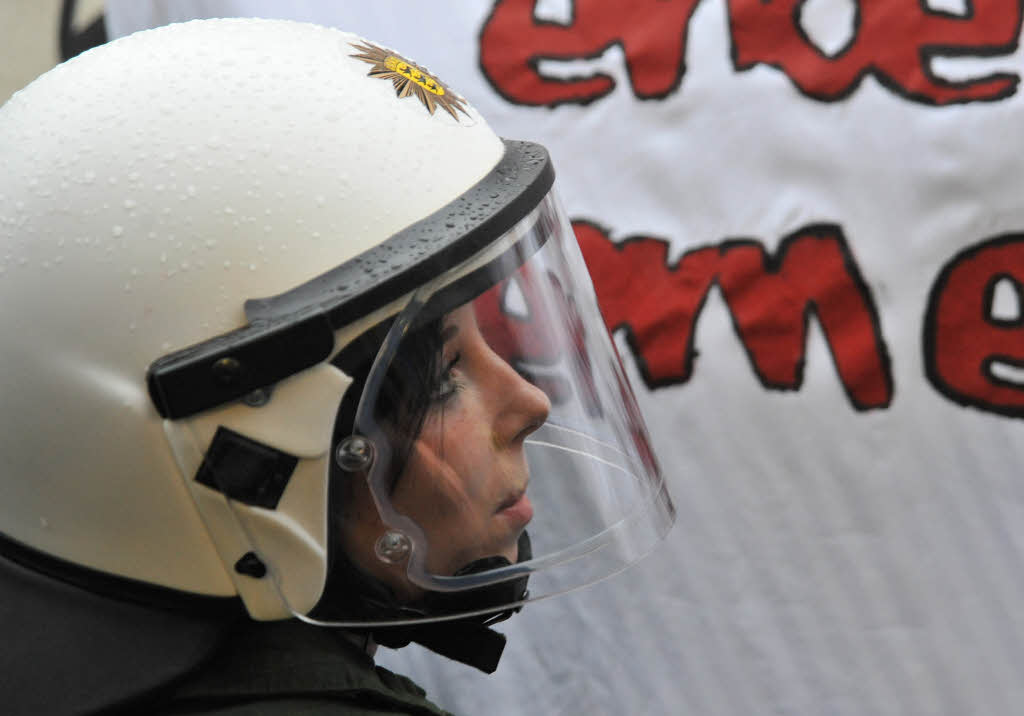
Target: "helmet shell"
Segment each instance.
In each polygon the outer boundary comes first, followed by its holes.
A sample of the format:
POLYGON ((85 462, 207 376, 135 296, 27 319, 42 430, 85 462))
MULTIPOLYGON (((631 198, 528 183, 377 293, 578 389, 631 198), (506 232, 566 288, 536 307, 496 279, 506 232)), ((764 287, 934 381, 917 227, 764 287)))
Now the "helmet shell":
MULTIPOLYGON (((407 60, 342 31, 287 21, 235 19, 196 21, 142 32, 87 52, 45 74, 0 108, 0 390, 4 408, 0 423, 0 534, 83 567, 209 596, 238 593, 233 565, 223 563, 186 487, 146 389, 146 367, 161 355, 245 325, 244 300, 278 294, 354 257, 457 198, 490 170, 502 156, 502 144, 474 109, 438 82, 447 99, 419 90, 436 79, 407 60), (379 71, 390 56, 406 63, 405 97, 401 77, 379 71)), ((297 451, 307 456, 326 451, 334 411, 347 384, 341 376, 315 401, 304 401, 309 388, 295 388, 296 404, 311 404, 302 424, 320 426, 297 451)))

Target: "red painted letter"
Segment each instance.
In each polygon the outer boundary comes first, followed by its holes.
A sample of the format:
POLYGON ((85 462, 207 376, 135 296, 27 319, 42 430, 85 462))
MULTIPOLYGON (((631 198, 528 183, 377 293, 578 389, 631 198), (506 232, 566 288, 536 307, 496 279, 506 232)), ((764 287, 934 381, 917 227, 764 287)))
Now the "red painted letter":
POLYGON ((480 63, 484 74, 497 91, 510 102, 528 105, 552 105, 569 102, 587 103, 605 95, 614 88, 613 78, 601 73, 567 79, 546 77, 537 68, 540 59, 570 60, 597 57, 613 44, 621 45, 625 54, 628 72, 635 94, 642 99, 663 97, 677 87, 683 74, 687 24, 699 0, 574 0, 572 21, 568 26, 539 20, 534 17, 535 0, 497 0, 480 33, 480 63))
POLYGON ((891 0, 857 3, 858 15, 852 42, 834 57, 827 57, 808 41, 798 23, 798 13, 805 0, 728 0, 735 65, 740 71, 761 63, 781 68, 802 92, 818 100, 835 101, 853 91, 866 73, 875 74, 883 84, 911 99, 937 105, 1004 98, 1014 92, 1020 76, 1007 73, 955 82, 936 77, 929 65, 932 56, 989 56, 1014 52, 1021 27, 1021 8, 1018 0, 974 0, 968 3, 969 13, 961 18, 927 8, 922 0, 891 0))
POLYGON ((599 301, 610 331, 623 327, 646 381, 652 386, 689 381, 694 361, 693 329, 711 285, 719 285, 757 376, 767 389, 796 390, 802 384, 808 316, 816 314, 834 357, 839 376, 852 404, 860 411, 888 406, 893 389, 888 355, 870 293, 861 278, 839 227, 830 225, 808 226, 783 240, 775 256, 768 256, 760 244, 750 241, 732 241, 686 253, 675 267, 666 263, 667 242, 650 238, 629 238, 616 246, 601 229, 583 221, 573 224, 595 285, 599 301))
POLYGON ((940 392, 958 403, 1005 415, 1024 418, 1024 382, 1018 382, 1012 374, 1024 366, 1024 319, 1020 318, 1022 292, 1021 287, 1024 282, 1024 234, 1012 234, 997 237, 978 244, 958 254, 943 267, 931 290, 924 328, 924 358, 929 379, 940 392), (999 281, 1006 281, 1016 294, 1017 314, 1013 319, 998 319, 993 314, 993 298, 999 281))

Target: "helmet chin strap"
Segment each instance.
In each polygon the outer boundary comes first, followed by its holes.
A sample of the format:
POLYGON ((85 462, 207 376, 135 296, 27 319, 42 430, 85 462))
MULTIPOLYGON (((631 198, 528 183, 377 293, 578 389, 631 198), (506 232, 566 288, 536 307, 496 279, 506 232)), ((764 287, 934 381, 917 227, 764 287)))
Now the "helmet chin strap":
MULTIPOLYGON (((415 642, 434 652, 489 673, 496 671, 507 637, 489 627, 504 620, 521 610, 520 606, 461 618, 392 627, 375 627, 370 630, 378 643, 391 648, 399 648, 415 642)), ((462 592, 428 594, 420 603, 400 605, 390 589, 365 575, 360 575, 363 589, 362 605, 375 617, 392 618, 428 617, 481 610, 522 601, 527 598, 527 576, 462 592)), ((458 570, 454 576, 463 576, 510 565, 510 561, 501 555, 477 559, 458 570)), ((518 563, 533 557, 529 535, 524 531, 518 541, 518 563)))

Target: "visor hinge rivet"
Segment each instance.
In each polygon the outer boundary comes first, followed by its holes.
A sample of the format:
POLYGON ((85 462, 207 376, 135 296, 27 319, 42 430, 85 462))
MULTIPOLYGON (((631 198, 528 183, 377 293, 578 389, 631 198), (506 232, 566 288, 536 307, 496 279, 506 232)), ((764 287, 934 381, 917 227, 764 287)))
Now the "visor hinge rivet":
POLYGON ((337 463, 340 468, 348 472, 356 472, 368 469, 374 460, 374 449, 371 441, 362 436, 356 435, 350 435, 342 440, 337 447, 335 455, 337 463))
POLYGON ((224 357, 217 360, 212 366, 211 371, 215 379, 222 385, 231 385, 237 382, 241 377, 243 371, 241 362, 232 357, 224 357))
POLYGON ((266 388, 257 388, 243 396, 241 400, 246 405, 250 407, 261 407, 269 403, 271 396, 271 391, 266 388))
POLYGON ((266 566, 255 553, 250 551, 241 557, 234 566, 235 572, 257 579, 264 577, 267 573, 266 566))
POLYGON ((409 539, 405 534, 393 530, 389 530, 382 535, 377 541, 375 545, 375 551, 379 559, 386 563, 393 564, 401 561, 408 555, 411 550, 411 543, 409 539))

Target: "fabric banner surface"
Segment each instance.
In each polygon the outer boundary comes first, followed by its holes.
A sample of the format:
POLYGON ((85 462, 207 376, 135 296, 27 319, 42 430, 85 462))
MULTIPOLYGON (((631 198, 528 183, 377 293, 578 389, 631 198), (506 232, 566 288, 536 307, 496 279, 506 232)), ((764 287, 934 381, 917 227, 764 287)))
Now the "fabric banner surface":
POLYGON ((314 21, 359 33, 422 63, 477 107, 501 136, 539 141, 551 149, 563 198, 649 427, 679 513, 668 541, 635 568, 586 590, 534 604, 501 627, 510 641, 498 672, 490 678, 415 648, 380 652, 383 665, 415 678, 439 704, 461 714, 1012 714, 1024 710, 1024 489, 1020 467, 1024 459, 1024 208, 1019 189, 1024 162, 1024 99, 1021 92, 1021 4, 1012 0, 777 0, 642 0, 507 0, 459 4, 107 0, 111 36, 194 17, 249 15, 314 21))

